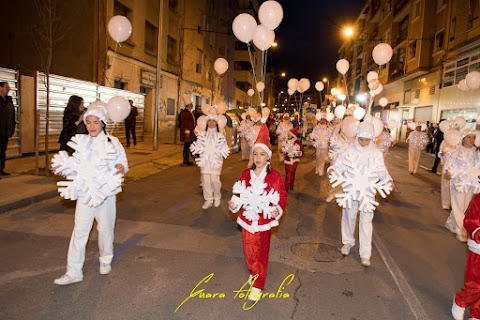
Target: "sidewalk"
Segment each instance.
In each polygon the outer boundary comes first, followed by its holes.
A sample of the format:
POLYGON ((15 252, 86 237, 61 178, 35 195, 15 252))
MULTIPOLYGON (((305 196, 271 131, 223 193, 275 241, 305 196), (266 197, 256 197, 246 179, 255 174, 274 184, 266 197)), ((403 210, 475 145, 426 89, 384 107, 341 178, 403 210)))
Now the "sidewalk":
MULTIPOLYGON (((42 154, 39 158, 40 176, 35 175, 35 157, 31 156, 14 159, 8 159, 6 162, 6 171, 12 174, 11 176, 3 176, 0 180, 0 188, 1 192, 0 201, 0 213, 6 212, 57 196, 58 194, 56 182, 64 178, 52 175, 44 176, 45 158, 42 154)), ((161 171, 157 169, 160 166, 169 166, 177 165, 182 163, 182 155, 183 145, 165 144, 160 144, 157 151, 152 151, 151 143, 140 142, 135 146, 129 148, 125 148, 129 164, 130 170, 125 177, 125 181, 135 180, 144 176, 161 171), (158 161, 165 158, 169 159, 168 164, 164 164, 165 161, 158 161)), ((52 153, 49 158, 50 158, 56 153, 52 153)))

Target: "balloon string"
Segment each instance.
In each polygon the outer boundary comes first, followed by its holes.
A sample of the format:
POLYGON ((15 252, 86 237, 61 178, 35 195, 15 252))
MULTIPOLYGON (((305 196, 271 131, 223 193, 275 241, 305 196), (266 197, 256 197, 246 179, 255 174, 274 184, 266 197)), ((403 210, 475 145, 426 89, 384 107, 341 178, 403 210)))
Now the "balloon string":
MULTIPOLYGON (((247 50, 248 48, 249 57, 252 68, 255 83, 255 87, 256 86, 258 82, 257 80, 255 68, 253 61, 253 57, 252 56, 250 47, 250 43, 247 43, 247 50)), ((257 91, 259 99, 260 99, 260 94, 257 88, 257 91)))
POLYGON ((343 77, 346 91, 347 105, 351 104, 350 103, 349 97, 349 93, 347 84, 345 74, 343 74, 343 77))
POLYGON ((114 122, 113 126, 111 130, 110 135, 113 136, 113 133, 115 128, 117 124, 117 122, 114 122))

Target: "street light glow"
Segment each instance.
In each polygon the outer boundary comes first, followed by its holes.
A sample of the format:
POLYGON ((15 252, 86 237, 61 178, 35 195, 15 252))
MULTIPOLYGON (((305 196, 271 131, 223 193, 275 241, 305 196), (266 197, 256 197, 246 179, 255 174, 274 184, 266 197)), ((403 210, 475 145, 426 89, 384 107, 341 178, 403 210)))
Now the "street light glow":
MULTIPOLYGON (((281 74, 281 77, 285 77, 286 75, 285 71, 284 73, 283 71, 281 74)), ((283 93, 283 92, 282 91, 282 93, 283 93)))
POLYGON ((277 47, 278 45, 278 43, 277 42, 273 42, 272 45, 272 47, 277 47))
POLYGON ((348 38, 353 36, 354 32, 353 28, 351 27, 345 27, 343 31, 344 35, 348 38))
POLYGON ((324 77, 322 80, 324 83, 328 82, 328 79, 324 77))

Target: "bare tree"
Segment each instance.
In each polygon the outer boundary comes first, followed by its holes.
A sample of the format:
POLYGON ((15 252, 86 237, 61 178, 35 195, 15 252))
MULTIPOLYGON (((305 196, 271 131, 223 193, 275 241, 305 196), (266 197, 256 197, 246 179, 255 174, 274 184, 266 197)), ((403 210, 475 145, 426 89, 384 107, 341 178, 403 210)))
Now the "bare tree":
POLYGON ((43 80, 46 90, 46 95, 45 118, 46 122, 45 127, 45 175, 49 175, 49 118, 50 100, 49 79, 52 63, 55 44, 57 43, 65 37, 68 31, 68 27, 64 26, 60 14, 60 3, 66 3, 58 0, 36 0, 34 1, 38 17, 38 22, 34 28, 34 40, 40 59, 41 66, 43 74, 43 80))

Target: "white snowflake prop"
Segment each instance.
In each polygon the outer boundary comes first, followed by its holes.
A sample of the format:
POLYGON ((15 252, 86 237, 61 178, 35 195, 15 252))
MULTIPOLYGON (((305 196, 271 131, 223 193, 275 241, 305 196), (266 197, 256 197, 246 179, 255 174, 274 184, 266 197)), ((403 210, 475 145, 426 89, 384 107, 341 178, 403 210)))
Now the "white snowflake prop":
POLYGON ((480 168, 476 166, 472 166, 466 170, 466 172, 464 168, 454 168, 459 170, 454 170, 450 169, 453 184, 457 191, 461 193, 466 193, 471 190, 475 194, 480 193, 480 183, 479 179, 480 173, 480 168))
POLYGON ((267 184, 260 180, 250 180, 251 185, 247 187, 245 181, 237 181, 233 187, 233 193, 239 196, 233 195, 231 201, 235 203, 234 207, 238 210, 242 207, 244 208, 243 214, 247 220, 254 222, 260 219, 259 213, 263 213, 263 219, 272 219, 272 211, 275 210, 279 202, 280 197, 278 192, 272 189, 267 193, 265 190, 267 184))
POLYGON ((343 208, 351 208, 353 201, 359 201, 359 210, 366 212, 373 212, 379 204, 375 199, 376 191, 384 198, 392 191, 392 184, 389 177, 381 180, 377 177, 379 173, 384 171, 376 167, 372 158, 368 159, 368 165, 364 167, 359 166, 360 156, 358 155, 347 154, 344 159, 344 164, 347 170, 340 173, 337 169, 331 171, 329 178, 333 188, 339 185, 343 187, 343 193, 336 194, 336 200, 338 205, 343 208))
POLYGON ((193 154, 197 154, 201 157, 194 159, 199 167, 204 168, 210 167, 213 169, 217 169, 221 167, 222 163, 222 157, 227 158, 230 152, 226 140, 225 136, 222 134, 212 135, 211 137, 204 131, 200 131, 197 136, 197 140, 189 147, 193 154))
POLYGON ((98 150, 92 150, 92 139, 87 135, 76 135, 67 144, 76 151, 72 156, 68 156, 67 152, 61 151, 53 157, 52 164, 55 174, 60 174, 66 177, 68 181, 61 181, 57 182, 59 194, 66 199, 74 200, 81 199, 83 203, 91 207, 96 207, 103 203, 107 197, 121 192, 121 185, 123 181, 123 175, 116 173, 116 169, 109 169, 107 160, 112 160, 118 158, 118 151, 113 144, 106 141, 102 144, 98 150), (96 152, 96 156, 92 155, 96 152))
POLYGON ((300 146, 298 145, 291 141, 293 140, 287 140, 286 144, 282 149, 282 150, 287 156, 291 158, 295 157, 299 157, 303 154, 302 153, 300 150, 300 146))

